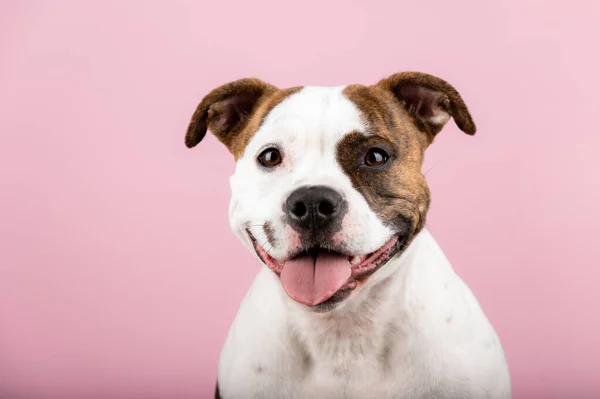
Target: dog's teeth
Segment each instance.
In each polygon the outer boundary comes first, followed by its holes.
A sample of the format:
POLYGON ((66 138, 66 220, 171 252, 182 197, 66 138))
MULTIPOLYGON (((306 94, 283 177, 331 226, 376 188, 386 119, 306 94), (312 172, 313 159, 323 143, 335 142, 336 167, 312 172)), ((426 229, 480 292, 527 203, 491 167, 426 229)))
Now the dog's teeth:
POLYGON ((360 263, 361 259, 361 257, 359 256, 355 256, 350 259, 350 264, 352 265, 356 265, 360 263))

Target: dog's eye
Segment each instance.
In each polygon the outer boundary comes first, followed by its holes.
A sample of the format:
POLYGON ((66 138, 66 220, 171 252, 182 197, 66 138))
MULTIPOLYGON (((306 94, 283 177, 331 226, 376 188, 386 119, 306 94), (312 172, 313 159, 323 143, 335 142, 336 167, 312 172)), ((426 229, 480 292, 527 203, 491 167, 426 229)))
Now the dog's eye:
POLYGON ((273 148, 268 148, 261 153, 258 157, 258 160, 262 166, 269 168, 274 167, 278 165, 282 162, 282 158, 281 154, 277 149, 273 148))
POLYGON ((388 161, 389 157, 387 153, 381 149, 377 148, 372 148, 366 153, 364 160, 364 165, 371 167, 380 167, 384 165, 388 161))

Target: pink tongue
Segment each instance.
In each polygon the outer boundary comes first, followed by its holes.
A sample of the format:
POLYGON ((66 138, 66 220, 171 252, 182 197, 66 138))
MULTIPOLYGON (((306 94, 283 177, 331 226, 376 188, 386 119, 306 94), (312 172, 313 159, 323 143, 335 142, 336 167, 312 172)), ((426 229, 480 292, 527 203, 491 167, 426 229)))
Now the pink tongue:
POLYGON ((285 262, 281 275, 281 281, 284 288, 288 295, 293 299, 298 302, 309 306, 313 306, 323 302, 329 298, 345 284, 351 275, 351 267, 346 257, 341 255, 329 254, 319 254, 315 260, 313 256, 304 256, 291 260, 285 262))

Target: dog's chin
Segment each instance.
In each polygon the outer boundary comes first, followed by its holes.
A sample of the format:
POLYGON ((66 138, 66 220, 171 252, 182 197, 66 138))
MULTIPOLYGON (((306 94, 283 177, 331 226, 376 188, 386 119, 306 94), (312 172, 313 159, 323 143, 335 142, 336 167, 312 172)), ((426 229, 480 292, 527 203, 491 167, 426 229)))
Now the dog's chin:
POLYGON ((312 257, 316 260, 319 256, 337 259, 337 264, 344 260, 346 263, 348 278, 338 283, 335 287, 313 301, 307 301, 297 297, 284 286, 289 297, 312 311, 318 313, 328 312, 337 308, 343 302, 349 298, 355 296, 373 274, 403 250, 409 238, 402 235, 394 235, 379 248, 373 252, 359 256, 347 254, 342 247, 332 250, 315 247, 295 251, 284 259, 275 259, 251 236, 254 248, 261 261, 281 279, 287 262, 288 266, 302 258, 312 257))

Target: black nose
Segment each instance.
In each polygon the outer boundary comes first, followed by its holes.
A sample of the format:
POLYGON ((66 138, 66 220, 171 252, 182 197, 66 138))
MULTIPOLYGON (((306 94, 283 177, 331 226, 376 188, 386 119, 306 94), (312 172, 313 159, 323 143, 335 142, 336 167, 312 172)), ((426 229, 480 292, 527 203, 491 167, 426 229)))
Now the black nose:
POLYGON ((296 189, 286 200, 286 211, 290 224, 304 230, 309 230, 322 229, 340 223, 346 208, 345 202, 340 194, 331 188, 324 186, 307 186, 296 189))

